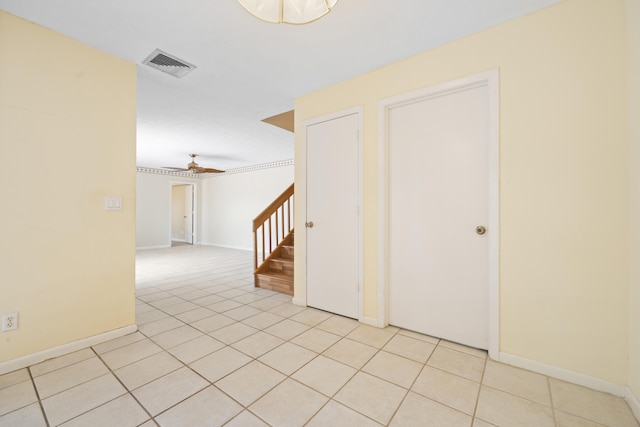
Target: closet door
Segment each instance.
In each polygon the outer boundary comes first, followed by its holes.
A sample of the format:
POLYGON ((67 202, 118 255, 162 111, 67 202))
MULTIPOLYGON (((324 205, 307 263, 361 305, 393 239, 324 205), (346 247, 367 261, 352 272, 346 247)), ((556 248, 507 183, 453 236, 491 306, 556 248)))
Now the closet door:
POLYGON ((389 109, 387 114, 388 156, 388 272, 389 324, 483 349, 488 349, 489 307, 489 252, 488 235, 494 231, 488 228, 489 214, 489 93, 486 84, 452 90, 404 102, 389 109))
POLYGON ((351 114, 309 125, 306 129, 307 171, 307 202, 306 233, 307 269, 306 273, 307 287, 307 305, 334 313, 357 319, 359 311, 359 179, 359 114, 351 114))

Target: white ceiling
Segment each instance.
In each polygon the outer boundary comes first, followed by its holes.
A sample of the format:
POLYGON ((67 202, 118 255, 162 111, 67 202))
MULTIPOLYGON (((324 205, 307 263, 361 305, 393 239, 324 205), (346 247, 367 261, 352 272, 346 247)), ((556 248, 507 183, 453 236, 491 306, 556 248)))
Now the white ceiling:
POLYGON ((199 153, 199 166, 223 169, 231 169, 293 158, 293 134, 262 122, 264 118, 293 109, 296 97, 432 48, 550 5, 561 0, 339 0, 332 12, 314 23, 299 26, 266 23, 250 15, 234 0, 0 0, 0 9, 44 26, 117 56, 138 64, 137 166, 155 168, 166 166, 187 167, 189 153, 199 153), (189 75, 178 79, 145 66, 141 63, 156 47, 197 66, 189 75))

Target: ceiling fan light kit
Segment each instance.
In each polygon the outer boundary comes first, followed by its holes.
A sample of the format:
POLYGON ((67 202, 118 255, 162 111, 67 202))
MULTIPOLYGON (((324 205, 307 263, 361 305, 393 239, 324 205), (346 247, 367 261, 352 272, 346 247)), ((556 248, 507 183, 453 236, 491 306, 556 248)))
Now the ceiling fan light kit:
POLYGON ((273 23, 302 24, 310 23, 320 18, 330 12, 338 0, 237 0, 249 13, 262 20, 273 23))

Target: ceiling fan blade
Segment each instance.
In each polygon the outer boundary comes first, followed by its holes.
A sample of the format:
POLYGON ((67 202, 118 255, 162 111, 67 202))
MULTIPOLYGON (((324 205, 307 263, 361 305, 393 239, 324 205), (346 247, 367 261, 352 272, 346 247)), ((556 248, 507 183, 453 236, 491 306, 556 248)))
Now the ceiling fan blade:
POLYGON ((169 169, 179 171, 189 171, 189 169, 173 167, 161 167, 164 169, 169 169))
POLYGON ((224 173, 225 171, 212 168, 198 168, 202 170, 202 172, 209 173, 224 173))
POLYGON ((224 171, 216 169, 210 168, 206 168, 198 166, 195 167, 191 169, 194 173, 223 173, 224 171))

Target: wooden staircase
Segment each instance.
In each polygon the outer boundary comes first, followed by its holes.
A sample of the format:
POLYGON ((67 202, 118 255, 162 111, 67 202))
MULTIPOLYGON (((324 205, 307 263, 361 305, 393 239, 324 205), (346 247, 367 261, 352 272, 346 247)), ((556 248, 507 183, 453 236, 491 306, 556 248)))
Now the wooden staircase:
POLYGON ((294 183, 279 196, 259 215, 253 220, 254 244, 254 282, 256 287, 262 288, 293 295, 294 281, 294 228, 293 209, 294 183))
POLYGON ((255 272, 255 286, 291 295, 293 295, 294 273, 294 234, 293 229, 264 262, 255 272))

